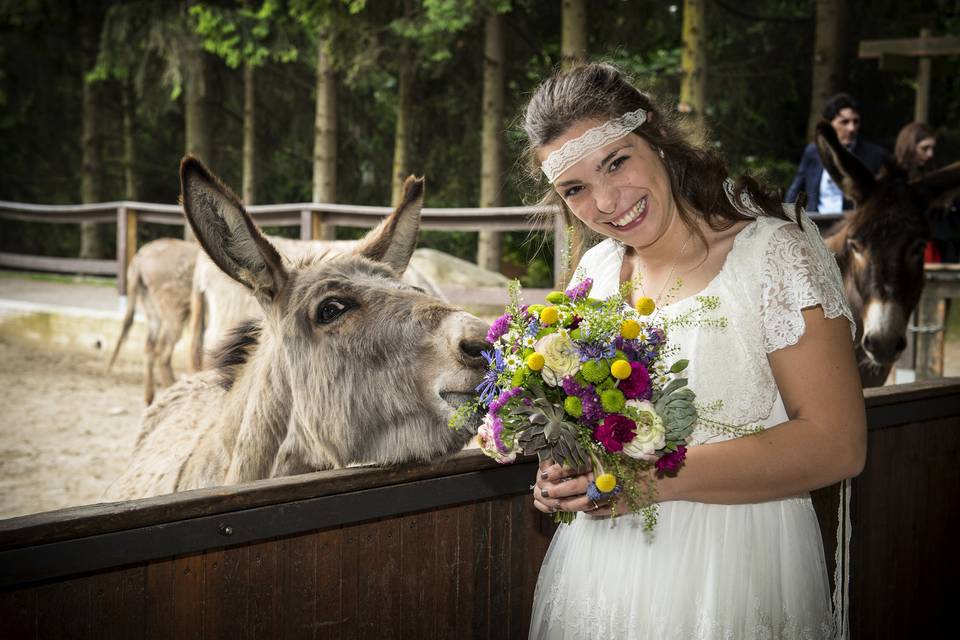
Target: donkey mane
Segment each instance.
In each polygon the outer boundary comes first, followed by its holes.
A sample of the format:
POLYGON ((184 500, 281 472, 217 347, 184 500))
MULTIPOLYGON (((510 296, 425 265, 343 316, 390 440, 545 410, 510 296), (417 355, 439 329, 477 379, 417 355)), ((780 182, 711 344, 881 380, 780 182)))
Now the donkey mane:
POLYGON ((213 367, 217 374, 218 384, 225 390, 230 390, 235 382, 242 368, 258 344, 262 329, 260 319, 251 319, 243 322, 231 329, 228 334, 218 346, 212 352, 213 367))

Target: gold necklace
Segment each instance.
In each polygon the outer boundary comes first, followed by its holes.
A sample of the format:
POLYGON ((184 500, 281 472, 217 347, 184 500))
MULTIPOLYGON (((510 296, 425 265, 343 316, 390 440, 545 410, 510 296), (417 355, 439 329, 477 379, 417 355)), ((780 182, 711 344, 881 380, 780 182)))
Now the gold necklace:
MULTIPOLYGON (((671 266, 663 285, 656 297, 651 299, 653 302, 653 311, 659 310, 660 304, 660 300, 670 282, 671 278, 678 263, 684 254, 692 233, 689 233, 686 238, 671 266)), ((645 291, 642 278, 639 281, 641 293, 644 297, 647 297, 645 291)))

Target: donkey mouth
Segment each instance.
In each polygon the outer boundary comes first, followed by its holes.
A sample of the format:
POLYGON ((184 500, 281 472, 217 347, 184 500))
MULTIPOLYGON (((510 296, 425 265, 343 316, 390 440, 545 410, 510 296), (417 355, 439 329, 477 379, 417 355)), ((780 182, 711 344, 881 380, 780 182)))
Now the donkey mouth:
MULTIPOLYGON (((476 403, 477 394, 474 392, 450 391, 441 391, 439 394, 442 400, 450 407, 452 412, 457 412, 468 406, 476 403)), ((476 407, 475 410, 463 416, 464 420, 460 421, 460 427, 469 429, 471 432, 475 432, 479 426, 483 416, 481 411, 476 407)))

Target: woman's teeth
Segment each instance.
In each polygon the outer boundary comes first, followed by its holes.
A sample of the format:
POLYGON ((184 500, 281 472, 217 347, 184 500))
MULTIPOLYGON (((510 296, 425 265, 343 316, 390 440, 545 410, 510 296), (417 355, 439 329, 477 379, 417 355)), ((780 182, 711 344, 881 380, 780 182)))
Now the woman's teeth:
POLYGON ((611 222, 612 225, 618 227, 622 227, 634 221, 637 217, 645 212, 647 202, 646 198, 642 198, 634 207, 623 216, 621 218, 611 222))

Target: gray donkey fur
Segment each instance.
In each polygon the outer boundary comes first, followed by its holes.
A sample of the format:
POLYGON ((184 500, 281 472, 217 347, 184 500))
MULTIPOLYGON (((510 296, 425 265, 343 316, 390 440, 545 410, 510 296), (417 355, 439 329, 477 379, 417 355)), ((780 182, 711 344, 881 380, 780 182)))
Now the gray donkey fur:
POLYGON ((283 258, 261 233, 236 197, 198 161, 188 156, 181 164, 182 198, 186 216, 205 252, 221 269, 249 289, 262 307, 264 319, 239 327, 221 350, 219 367, 183 379, 160 395, 143 415, 140 434, 129 469, 107 490, 106 499, 120 500, 365 463, 392 464, 416 460, 427 461, 460 450, 472 434, 447 427, 452 412, 471 395, 483 376, 486 324, 400 281, 417 239, 424 181, 408 178, 402 204, 348 254, 306 257, 293 264, 283 258))

